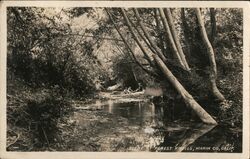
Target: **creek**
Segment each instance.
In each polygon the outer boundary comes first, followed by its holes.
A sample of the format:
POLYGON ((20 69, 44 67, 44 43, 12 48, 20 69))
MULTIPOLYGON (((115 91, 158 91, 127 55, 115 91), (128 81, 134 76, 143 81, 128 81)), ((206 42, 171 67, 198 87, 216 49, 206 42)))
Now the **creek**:
POLYGON ((102 100, 97 99, 93 100, 88 104, 78 106, 69 119, 74 122, 72 130, 73 128, 74 137, 68 138, 69 145, 71 150, 78 151, 143 151, 176 152, 242 152, 242 131, 222 124, 215 126, 202 124, 201 122, 189 120, 190 121, 172 119, 173 118, 166 115, 168 110, 163 107, 164 103, 159 106, 155 105, 151 100, 144 98, 123 97, 121 98, 102 99, 102 100))

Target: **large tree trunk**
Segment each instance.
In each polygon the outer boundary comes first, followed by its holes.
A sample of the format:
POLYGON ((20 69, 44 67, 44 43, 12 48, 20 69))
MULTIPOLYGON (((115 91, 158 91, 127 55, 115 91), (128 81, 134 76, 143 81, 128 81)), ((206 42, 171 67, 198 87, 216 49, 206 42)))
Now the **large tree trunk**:
POLYGON ((165 76, 168 80, 174 87, 179 94, 180 94, 187 106, 189 106, 199 117, 204 123, 211 124, 217 124, 217 122, 202 108, 186 90, 180 83, 172 73, 167 67, 164 63, 157 55, 153 55, 154 58, 156 62, 162 71, 165 76))
POLYGON ((183 51, 182 47, 180 43, 180 41, 177 34, 174 24, 172 16, 172 14, 169 8, 165 9, 164 10, 165 15, 167 18, 170 29, 171 30, 174 41, 177 48, 177 50, 179 54, 186 69, 186 70, 190 71, 190 69, 185 57, 185 55, 183 51))
POLYGON ((213 48, 208 38, 207 33, 205 29, 204 23, 202 19, 200 9, 198 8, 196 9, 195 9, 201 34, 203 42, 205 45, 207 50, 208 58, 209 56, 210 68, 210 76, 209 74, 210 83, 213 95, 220 101, 224 101, 225 99, 224 97, 218 89, 216 83, 217 73, 217 69, 216 64, 215 57, 214 53, 213 48))
POLYGON ((180 65, 183 69, 187 69, 186 68, 179 54, 175 44, 174 40, 172 36, 172 34, 170 30, 170 28, 168 24, 168 22, 165 16, 164 12, 162 8, 159 8, 159 12, 164 26, 166 33, 166 39, 167 37, 170 43, 171 49, 172 47, 173 52, 177 59, 180 65))

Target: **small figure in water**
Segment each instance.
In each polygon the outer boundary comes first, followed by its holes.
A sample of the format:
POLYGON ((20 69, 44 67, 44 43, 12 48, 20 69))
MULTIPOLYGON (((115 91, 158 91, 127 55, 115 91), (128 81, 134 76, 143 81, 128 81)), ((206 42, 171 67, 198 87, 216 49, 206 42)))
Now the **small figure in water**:
POLYGON ((132 91, 131 87, 128 87, 126 90, 125 88, 123 92, 126 94, 130 94, 132 91))

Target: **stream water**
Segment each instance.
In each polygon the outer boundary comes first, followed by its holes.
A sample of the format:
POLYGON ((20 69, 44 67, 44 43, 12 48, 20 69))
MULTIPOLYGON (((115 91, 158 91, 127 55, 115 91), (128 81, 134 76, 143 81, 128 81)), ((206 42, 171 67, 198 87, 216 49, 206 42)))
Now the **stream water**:
MULTIPOLYGON (((170 120, 170 118, 166 119, 166 110, 161 106, 157 106, 148 100, 129 100, 125 101, 113 100, 107 100, 103 101, 97 100, 90 106, 98 108, 97 111, 100 116, 93 119, 80 119, 84 116, 86 116, 86 110, 77 110, 72 117, 74 119, 78 121, 76 125, 77 129, 86 129, 86 125, 91 126, 96 130, 94 136, 90 137, 92 141, 88 142, 94 142, 97 151, 149 151, 172 152, 231 152, 242 152, 242 131, 238 129, 234 129, 224 125, 212 126, 193 121, 170 120), (96 124, 95 121, 101 121, 102 124, 96 124)), ((80 151, 86 150, 81 148, 81 144, 80 142, 75 150, 80 151)), ((94 110, 87 110, 90 114, 94 110)))

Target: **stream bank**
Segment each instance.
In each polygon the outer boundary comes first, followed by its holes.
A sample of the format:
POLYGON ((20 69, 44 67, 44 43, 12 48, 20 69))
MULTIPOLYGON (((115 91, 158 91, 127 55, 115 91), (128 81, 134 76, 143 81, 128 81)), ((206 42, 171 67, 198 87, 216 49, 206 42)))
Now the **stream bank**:
MULTIPOLYGON (((36 138, 33 139, 33 146, 26 150, 25 144, 19 139, 7 149, 14 151, 80 151, 82 152, 89 151, 128 152, 149 151, 153 152, 157 151, 162 152, 176 152, 180 151, 189 152, 241 152, 241 143, 242 133, 241 129, 234 128, 223 125, 214 126, 206 125, 196 121, 188 121, 176 119, 172 120, 167 115, 169 110, 167 104, 162 101, 161 105, 154 104, 151 99, 145 96, 143 92, 139 92, 128 94, 121 92, 112 93, 108 92, 101 92, 98 98, 84 101, 78 100, 71 100, 69 103, 72 108, 67 114, 58 118, 53 132, 47 132, 41 135, 48 137, 42 142, 36 138)), ((13 135, 13 141, 16 135, 13 135)))

